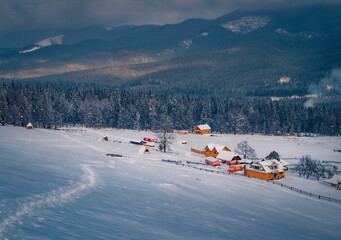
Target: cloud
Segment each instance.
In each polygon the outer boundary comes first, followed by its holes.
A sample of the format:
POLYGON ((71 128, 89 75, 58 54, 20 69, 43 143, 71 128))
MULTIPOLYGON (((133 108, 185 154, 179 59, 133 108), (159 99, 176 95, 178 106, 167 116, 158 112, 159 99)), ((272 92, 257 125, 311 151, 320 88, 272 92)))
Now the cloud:
POLYGON ((126 25, 159 24, 176 23, 189 18, 205 18, 212 19, 225 14, 233 10, 241 8, 248 9, 291 6, 297 5, 310 4, 320 2, 340 2, 340 0, 303 0, 299 1, 289 0, 0 0, 0 30, 16 29, 56 28, 90 26, 91 25, 126 25))

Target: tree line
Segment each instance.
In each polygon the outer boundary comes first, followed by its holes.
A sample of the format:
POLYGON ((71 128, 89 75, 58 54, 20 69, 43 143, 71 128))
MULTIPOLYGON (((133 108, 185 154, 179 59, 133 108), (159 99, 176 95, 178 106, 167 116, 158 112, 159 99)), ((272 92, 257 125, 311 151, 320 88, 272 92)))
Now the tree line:
POLYGON ((274 102, 264 99, 254 99, 250 98, 234 99, 218 95, 214 96, 159 94, 151 92, 140 92, 125 90, 92 88, 87 90, 83 90, 73 87, 63 89, 40 85, 29 85, 3 84, 0 89, 0 123, 24 126, 30 121, 35 127, 54 128, 69 125, 82 125, 92 127, 107 127, 142 130, 159 130, 165 119, 176 129, 193 129, 197 124, 208 123, 211 127, 213 132, 221 133, 250 134, 256 133, 280 135, 287 134, 294 135, 299 133, 333 135, 339 135, 341 131, 341 109, 328 107, 323 105, 306 108, 301 101, 280 101, 274 102))

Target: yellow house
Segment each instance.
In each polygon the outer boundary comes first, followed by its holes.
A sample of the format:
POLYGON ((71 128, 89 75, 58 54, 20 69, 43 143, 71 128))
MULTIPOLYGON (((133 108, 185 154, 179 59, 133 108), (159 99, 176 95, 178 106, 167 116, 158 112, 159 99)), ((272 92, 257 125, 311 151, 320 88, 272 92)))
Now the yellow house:
POLYGON ((204 150, 205 152, 205 156, 209 157, 213 157, 215 158, 220 152, 225 151, 232 151, 229 148, 223 145, 219 145, 210 143, 210 144, 207 145, 204 150))
POLYGON ((244 167, 244 174, 245 176, 252 177, 265 180, 272 180, 277 179, 284 178, 285 174, 285 167, 278 161, 273 159, 271 160, 263 160, 258 162, 252 163, 249 165, 244 167))
POLYGON ((211 127, 207 124, 201 124, 203 125, 198 125, 194 128, 194 132, 197 134, 210 134, 211 132, 211 127))

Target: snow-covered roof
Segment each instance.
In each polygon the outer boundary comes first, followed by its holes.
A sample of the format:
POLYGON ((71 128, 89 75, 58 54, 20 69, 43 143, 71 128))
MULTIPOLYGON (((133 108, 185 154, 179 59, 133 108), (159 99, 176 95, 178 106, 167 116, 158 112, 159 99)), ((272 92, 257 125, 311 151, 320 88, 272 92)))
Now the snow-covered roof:
POLYGON ((237 154, 233 152, 227 151, 223 151, 219 152, 219 153, 216 158, 223 160, 231 161, 233 158, 233 157, 237 156, 237 154))
POLYGON ((196 126, 201 130, 208 130, 212 128, 207 124, 204 124, 196 126))
POLYGON ((216 158, 212 157, 206 157, 205 159, 212 162, 218 161, 216 158))
POLYGON ((145 146, 141 146, 138 152, 139 154, 143 154, 147 151, 149 151, 149 149, 145 146))
POLYGON ((290 163, 284 160, 280 160, 279 162, 284 166, 289 166, 290 164, 290 163))
POLYGON ((263 167, 264 171, 264 172, 269 173, 276 172, 274 171, 282 172, 284 170, 284 166, 278 161, 274 159, 270 159, 272 160, 264 160, 254 163, 254 165, 259 165, 263 167), (271 167, 278 167, 275 169, 271 169, 271 167))
POLYGON ((339 183, 341 183, 341 175, 335 175, 331 178, 323 181, 326 183, 335 184, 335 185, 339 183))
POLYGON ((31 122, 29 122, 26 127, 33 127, 33 126, 31 122))
POLYGON ((218 152, 218 153, 222 151, 223 151, 223 149, 227 146, 211 143, 210 142, 207 146, 210 151, 212 151, 215 147, 216 149, 218 152))

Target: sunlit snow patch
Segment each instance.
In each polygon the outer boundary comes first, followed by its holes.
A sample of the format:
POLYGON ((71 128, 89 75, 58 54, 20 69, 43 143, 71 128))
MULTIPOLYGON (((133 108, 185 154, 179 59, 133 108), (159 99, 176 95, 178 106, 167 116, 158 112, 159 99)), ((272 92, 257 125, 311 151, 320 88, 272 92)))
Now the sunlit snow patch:
POLYGON ((58 35, 53 37, 45 39, 34 44, 36 45, 32 48, 27 50, 19 51, 19 53, 27 53, 35 51, 41 48, 53 45, 61 45, 63 42, 64 35, 58 35))
POLYGON ((263 27, 268 24, 270 20, 269 18, 260 16, 246 16, 236 20, 227 23, 221 24, 222 27, 230 30, 235 33, 240 33, 245 34, 252 31, 263 27))

